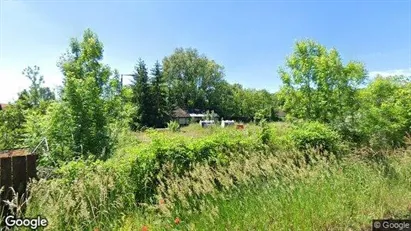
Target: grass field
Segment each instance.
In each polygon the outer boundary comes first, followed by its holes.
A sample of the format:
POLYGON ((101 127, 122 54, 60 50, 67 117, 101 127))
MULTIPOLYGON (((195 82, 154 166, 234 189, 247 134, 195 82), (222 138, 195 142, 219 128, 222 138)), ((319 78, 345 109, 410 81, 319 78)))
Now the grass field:
MULTIPOLYGON (((281 177, 276 177, 266 180, 252 180, 241 187, 235 187, 207 198, 201 203, 203 209, 199 211, 189 206, 181 205, 174 209, 172 216, 160 216, 156 213, 146 214, 144 218, 138 213, 127 217, 119 230, 138 230, 146 226, 151 230, 169 230, 173 228, 181 230, 371 230, 371 219, 390 218, 409 218, 411 214, 411 160, 409 151, 397 152, 388 159, 389 165, 373 164, 357 156, 345 159, 340 163, 321 162, 315 167, 297 171, 283 166, 281 177), (178 217, 181 221, 178 225, 174 223, 174 217, 178 217), (389 173, 385 170, 387 166, 394 171, 389 173)), ((275 160, 264 160, 269 162, 275 160)), ((186 186, 181 186, 180 190, 186 186)))
POLYGON ((256 146, 249 150, 246 146, 260 141, 261 127, 253 124, 247 125, 245 130, 239 132, 234 128, 216 128, 203 129, 197 125, 191 125, 183 128, 178 132, 149 130, 143 133, 128 133, 124 138, 115 156, 104 162, 74 162, 62 168, 60 178, 34 183, 32 187, 32 196, 28 204, 28 215, 42 214, 50 220, 49 230, 73 230, 370 230, 371 219, 384 218, 409 218, 411 214, 411 150, 403 149, 379 151, 353 149, 340 159, 312 150, 305 153, 292 149, 278 147, 286 146, 286 137, 291 129, 286 123, 271 123, 269 127, 271 136, 268 145, 256 146), (140 188, 134 186, 137 182, 136 178, 130 178, 136 166, 140 172, 147 168, 149 174, 159 163, 163 165, 154 176, 159 180, 154 186, 156 191, 154 199, 136 204, 134 191, 140 188), (205 155, 224 160, 229 156, 230 162, 224 161, 217 165, 202 161, 192 162, 192 166, 182 174, 177 174, 176 166, 162 159, 196 158, 205 155), (246 148, 235 149, 237 144, 246 148), (136 165, 135 159, 140 160, 140 165, 136 165), (307 154, 311 163, 306 162, 307 154), (226 149, 232 145, 234 149, 226 149), (162 156, 159 160, 156 155, 162 156))

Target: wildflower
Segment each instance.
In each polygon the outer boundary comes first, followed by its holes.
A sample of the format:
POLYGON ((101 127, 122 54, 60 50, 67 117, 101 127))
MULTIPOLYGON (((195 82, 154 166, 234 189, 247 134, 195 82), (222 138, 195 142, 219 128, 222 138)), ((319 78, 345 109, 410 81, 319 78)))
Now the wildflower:
POLYGON ((95 231, 100 231, 99 228, 95 227, 94 230, 95 231))
POLYGON ((148 227, 147 226, 143 226, 142 229, 142 231, 148 231, 148 227))
POLYGON ((159 203, 160 205, 165 204, 165 200, 164 199, 160 199, 159 203))
POLYGON ((176 217, 174 221, 176 223, 174 224, 179 224, 181 221, 179 217, 176 217))

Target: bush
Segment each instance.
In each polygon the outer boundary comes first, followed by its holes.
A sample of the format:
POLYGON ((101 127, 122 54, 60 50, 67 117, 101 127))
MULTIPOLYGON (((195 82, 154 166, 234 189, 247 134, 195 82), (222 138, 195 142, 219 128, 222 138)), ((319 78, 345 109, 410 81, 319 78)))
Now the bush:
POLYGON ((179 130, 180 126, 178 122, 176 121, 171 121, 167 123, 167 127, 169 130, 173 132, 177 132, 179 130))
POLYGON ((396 77, 377 77, 373 82, 360 92, 360 98, 362 107, 359 109, 358 128, 365 136, 365 143, 375 149, 385 149, 391 147, 399 147, 404 146, 404 136, 411 131, 411 104, 409 99, 411 96, 411 83, 407 82, 405 84, 396 77))
POLYGON ((305 151, 311 148, 317 149, 321 153, 325 152, 337 154, 341 151, 341 139, 338 133, 330 128, 326 125, 318 122, 301 122, 296 124, 294 129, 290 132, 289 137, 296 148, 301 151, 305 151))
POLYGON ((153 134, 151 145, 138 150, 137 158, 133 164, 131 172, 132 181, 135 185, 135 196, 137 200, 142 201, 150 200, 155 193, 155 189, 161 177, 158 175, 165 166, 171 164, 173 168, 169 171, 181 175, 190 170, 195 163, 205 163, 211 166, 215 166, 218 164, 225 164, 229 163, 232 155, 242 155, 252 151, 256 151, 264 147, 258 135, 250 136, 242 132, 233 130, 217 133, 208 137, 199 139, 190 139, 178 137, 171 138, 167 137, 163 134, 153 134))
POLYGON ((269 127, 268 127, 266 119, 263 119, 259 121, 259 125, 263 128, 262 129, 260 137, 261 141, 265 144, 267 144, 269 143, 271 134, 270 131, 269 127))
POLYGON ((366 133, 362 129, 361 131, 361 126, 359 123, 358 118, 353 118, 355 119, 348 118, 346 121, 342 122, 335 122, 330 125, 333 129, 334 130, 338 132, 343 140, 357 147, 358 147, 367 143, 368 142, 368 138, 366 133))

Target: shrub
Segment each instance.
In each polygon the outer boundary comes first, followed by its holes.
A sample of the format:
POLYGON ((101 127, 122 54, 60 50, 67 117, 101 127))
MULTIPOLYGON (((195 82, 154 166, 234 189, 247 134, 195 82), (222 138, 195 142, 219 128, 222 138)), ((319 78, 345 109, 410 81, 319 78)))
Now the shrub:
POLYGON ((190 139, 178 137, 167 137, 163 134, 153 134, 151 145, 139 150, 136 159, 132 165, 131 176, 134 183, 136 192, 135 196, 137 200, 142 201, 150 200, 155 193, 155 188, 161 176, 158 175, 164 165, 172 164, 172 172, 181 175, 190 170, 195 163, 205 163, 211 166, 215 166, 218 164, 226 164, 230 162, 231 154, 242 155, 248 152, 258 150, 264 147, 260 139, 257 134, 253 136, 249 136, 245 133, 233 130, 217 133, 208 137, 199 139, 190 139))
POLYGON ((260 121, 264 120, 266 117, 266 110, 262 109, 260 110, 258 110, 254 115, 254 122, 258 124, 260 123, 260 121))
POLYGON ((335 131, 334 131, 326 125, 318 122, 302 122, 295 124, 295 128, 290 132, 289 137, 296 148, 301 151, 305 151, 312 148, 316 149, 322 153, 325 152, 337 154, 341 151, 341 140, 339 134, 335 131))
POLYGON ((179 130, 180 126, 178 122, 176 121, 171 121, 167 123, 167 127, 169 130, 173 132, 177 132, 179 130))
POLYGON ((368 145, 375 149, 384 149, 388 147, 400 147, 404 145, 403 139, 407 132, 411 132, 411 104, 409 98, 411 95, 411 84, 407 81, 405 85, 398 77, 380 77, 375 78, 373 82, 360 92, 360 98, 362 107, 359 109, 358 128, 365 135, 368 145))
POLYGON ((271 134, 270 131, 269 127, 268 127, 266 119, 263 119, 259 121, 259 124, 262 128, 261 134, 260 138, 261 140, 264 144, 268 144, 270 139, 271 134))
POLYGON ((358 147, 368 142, 368 138, 367 135, 363 129, 362 131, 358 118, 349 118, 345 121, 341 122, 334 122, 329 125, 333 128, 333 130, 337 131, 343 140, 350 143, 350 144, 355 146, 358 147))

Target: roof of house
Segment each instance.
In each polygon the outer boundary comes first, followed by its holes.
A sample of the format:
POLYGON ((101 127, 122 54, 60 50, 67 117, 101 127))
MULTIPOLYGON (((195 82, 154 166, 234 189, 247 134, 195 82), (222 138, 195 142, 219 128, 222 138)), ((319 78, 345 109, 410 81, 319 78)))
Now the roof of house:
POLYGON ((205 114, 200 114, 190 113, 189 116, 191 117, 195 117, 202 118, 206 116, 205 114))
POLYGON ((0 102, 0 110, 6 109, 5 108, 9 105, 5 104, 1 104, 0 102))
POLYGON ((199 109, 190 109, 186 111, 190 114, 204 114, 202 113, 204 112, 199 109))
MULTIPOLYGON (((198 114, 190 113, 190 115, 189 113, 190 117, 198 118, 202 118, 208 116, 205 114, 198 114)), ((220 116, 216 113, 214 113, 214 117, 218 117, 220 116)))
MULTIPOLYGON (((206 111, 203 111, 199 109, 192 109, 188 110, 188 112, 191 117, 197 118, 201 118, 206 117, 206 111)), ((214 112, 214 116, 216 117, 220 117, 219 116, 218 114, 214 112)), ((211 109, 209 112, 211 113, 211 109)))
MULTIPOLYGON (((202 118, 206 117, 206 113, 198 109, 184 110, 178 107, 178 108, 175 109, 172 114, 174 118, 202 118)), ((216 113, 214 113, 215 118, 220 116, 216 113)))
POLYGON ((184 110, 178 107, 179 108, 177 108, 173 111, 172 116, 175 118, 190 118, 190 115, 184 110))

